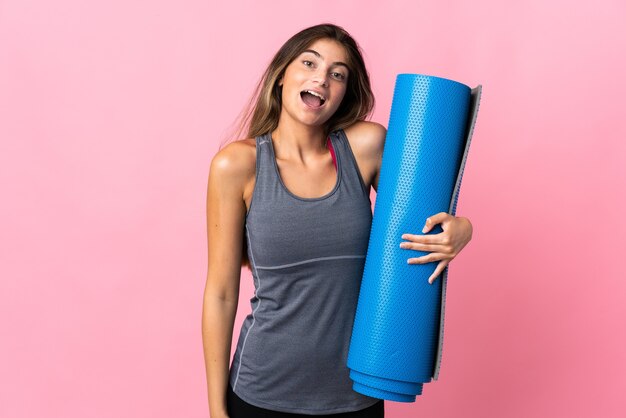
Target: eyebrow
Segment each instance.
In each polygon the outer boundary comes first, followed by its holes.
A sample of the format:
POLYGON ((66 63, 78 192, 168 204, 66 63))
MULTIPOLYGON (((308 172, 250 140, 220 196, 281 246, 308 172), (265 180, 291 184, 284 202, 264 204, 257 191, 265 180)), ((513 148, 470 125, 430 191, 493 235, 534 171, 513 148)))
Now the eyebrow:
MULTIPOLYGON (((340 66, 344 66, 345 68, 349 70, 349 69, 348 65, 343 62, 339 61, 338 61, 331 63, 331 66, 336 66, 336 65, 340 66)), ((311 49, 307 49, 302 52, 304 53, 308 52, 313 54, 320 58, 323 58, 320 53, 316 51, 311 49)))

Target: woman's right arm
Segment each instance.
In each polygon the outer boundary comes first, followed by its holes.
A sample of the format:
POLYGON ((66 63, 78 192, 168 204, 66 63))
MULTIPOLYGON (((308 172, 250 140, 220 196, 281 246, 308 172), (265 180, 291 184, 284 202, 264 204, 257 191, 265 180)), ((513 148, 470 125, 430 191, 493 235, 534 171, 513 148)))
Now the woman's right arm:
POLYGON ((207 207, 208 269, 203 301, 202 322, 202 333, 207 381, 209 408, 212 418, 227 417, 226 400, 226 393, 228 382, 231 345, 234 323, 238 302, 241 267, 242 246, 244 237, 244 224, 246 209, 243 193, 252 171, 254 173, 254 162, 244 144, 235 142, 230 144, 215 155, 211 162, 207 190, 207 207))

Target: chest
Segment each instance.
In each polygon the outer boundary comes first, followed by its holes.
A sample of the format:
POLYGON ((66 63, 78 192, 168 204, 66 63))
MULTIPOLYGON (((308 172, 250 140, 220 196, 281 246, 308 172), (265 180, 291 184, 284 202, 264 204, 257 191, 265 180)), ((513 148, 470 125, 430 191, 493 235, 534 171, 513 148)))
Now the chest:
MULTIPOLYGON (((280 174, 280 178, 284 185, 292 194, 305 198, 316 198, 327 195, 335 186, 337 179, 337 173, 335 165, 330 156, 327 161, 323 164, 306 168, 277 160, 278 170, 280 174)), ((361 157, 362 154, 357 141, 350 141, 350 145, 354 153, 354 158, 359 172, 367 188, 369 189, 376 174, 376 165, 374 161, 361 157)), ((244 190, 243 196, 246 207, 246 212, 249 211, 256 180, 255 176, 251 175, 244 190)))
POLYGON ((335 193, 326 199, 313 202, 304 202, 293 199, 275 199, 268 196, 255 195, 256 202, 246 219, 246 232, 254 250, 255 262, 261 265, 284 265, 317 258, 334 257, 338 255, 364 255, 367 250, 372 221, 372 213, 369 201, 362 196, 349 198, 345 194, 335 193))
POLYGON ((320 198, 330 193, 334 188, 338 179, 338 174, 332 159, 329 161, 324 161, 309 168, 304 167, 285 161, 276 160, 280 180, 289 192, 294 195, 300 197, 310 199, 320 198))

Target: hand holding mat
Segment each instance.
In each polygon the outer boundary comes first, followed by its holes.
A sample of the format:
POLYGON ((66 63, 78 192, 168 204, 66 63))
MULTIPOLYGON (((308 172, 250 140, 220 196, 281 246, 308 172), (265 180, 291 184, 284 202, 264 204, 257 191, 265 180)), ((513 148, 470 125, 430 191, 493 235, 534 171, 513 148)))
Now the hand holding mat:
MULTIPOLYGON (((427 217, 440 212, 455 213, 459 190, 480 99, 481 85, 472 90, 464 84, 437 77, 414 74, 398 74, 396 81, 384 150, 372 225, 347 362, 355 391, 372 397, 403 402, 413 402, 422 391, 422 385, 438 375, 443 333, 443 314, 447 266, 440 279, 429 285, 427 280, 439 262, 407 265, 408 251, 399 248, 402 234, 420 232, 427 217)), ((428 233, 435 234, 443 231, 438 224, 428 233)), ((428 254, 417 250, 416 257, 428 254)))

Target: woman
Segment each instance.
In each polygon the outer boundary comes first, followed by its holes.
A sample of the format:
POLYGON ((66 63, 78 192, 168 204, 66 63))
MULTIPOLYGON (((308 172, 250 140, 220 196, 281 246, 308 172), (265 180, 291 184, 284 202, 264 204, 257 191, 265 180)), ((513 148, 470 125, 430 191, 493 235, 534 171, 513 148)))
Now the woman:
MULTIPOLYGON (((360 418, 384 416, 384 401, 353 392, 346 361, 372 218, 369 187, 377 189, 386 129, 377 123, 364 120, 375 106, 369 79, 358 45, 343 28, 330 24, 312 26, 291 37, 278 51, 261 80, 246 139, 234 141, 219 151, 211 162, 207 195, 208 270, 203 309, 203 331, 210 412, 212 417, 296 417, 313 415, 360 418), (256 293, 251 300, 252 312, 243 322, 232 365, 229 369, 232 333, 237 306, 242 262, 251 269, 256 293)), ((413 258, 407 253, 409 263, 439 262, 430 283, 471 239, 472 227, 468 219, 439 213, 428 218, 423 233, 441 222, 444 232, 425 236, 410 230, 397 241, 401 248, 430 252, 423 257, 413 258)))

